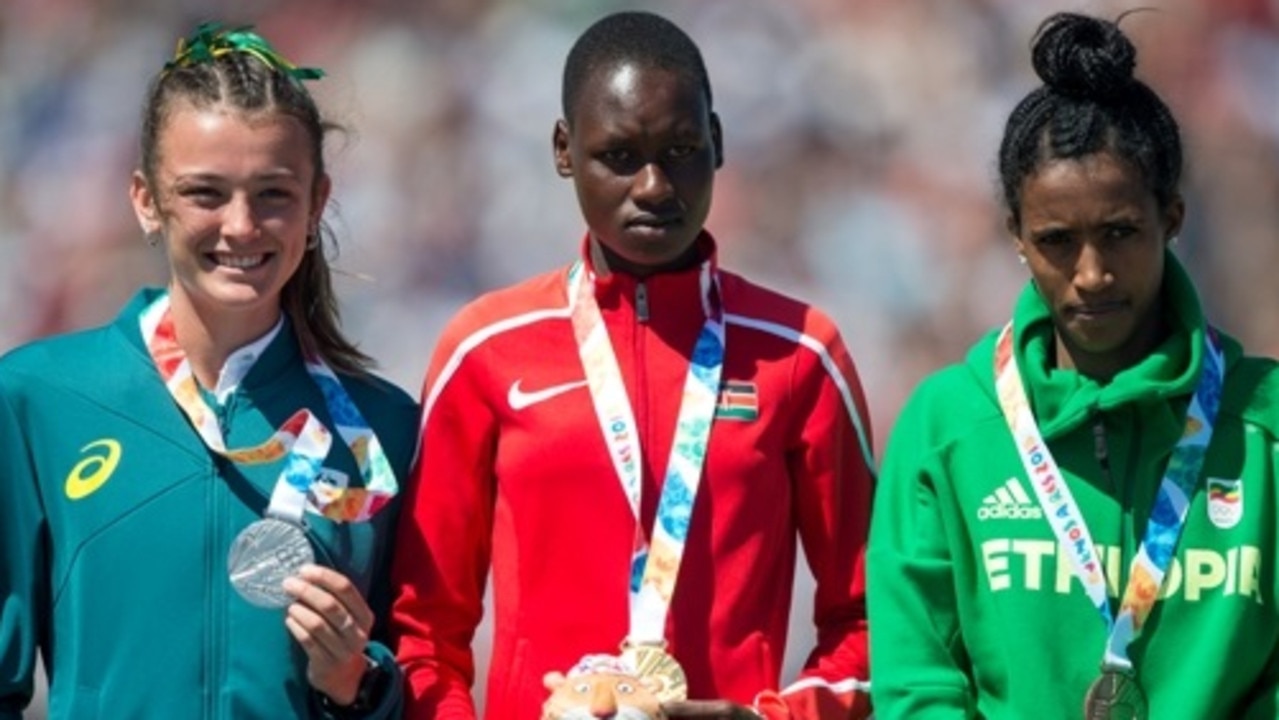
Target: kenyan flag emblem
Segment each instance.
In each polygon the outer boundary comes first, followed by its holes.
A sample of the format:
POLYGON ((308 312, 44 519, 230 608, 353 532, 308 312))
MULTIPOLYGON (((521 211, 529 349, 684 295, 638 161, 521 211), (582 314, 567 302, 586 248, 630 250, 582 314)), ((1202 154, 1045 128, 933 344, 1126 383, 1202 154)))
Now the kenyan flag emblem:
POLYGON ((718 419, 744 421, 753 421, 758 418, 759 410, 758 390, 754 383, 741 381, 725 381, 722 386, 717 401, 715 416, 718 419))

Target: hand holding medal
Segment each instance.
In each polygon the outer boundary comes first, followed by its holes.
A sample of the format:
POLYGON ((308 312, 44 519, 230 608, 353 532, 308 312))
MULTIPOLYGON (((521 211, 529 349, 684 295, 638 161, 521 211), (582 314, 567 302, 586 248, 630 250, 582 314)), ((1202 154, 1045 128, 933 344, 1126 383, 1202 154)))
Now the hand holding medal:
POLYGON ((234 540, 228 558, 228 573, 232 585, 246 601, 263 608, 283 608, 291 602, 281 585, 286 578, 296 576, 302 566, 314 562, 314 553, 303 529, 303 517, 307 511, 341 522, 366 521, 384 507, 398 491, 397 482, 377 438, 332 369, 320 357, 306 362, 306 369, 319 388, 336 429, 358 463, 364 488, 348 488, 344 474, 324 471, 323 465, 332 444, 332 433, 309 409, 298 410, 261 444, 246 448, 228 448, 215 415, 200 395, 189 360, 178 342, 168 294, 161 294, 141 315, 138 322, 149 351, 170 393, 206 446, 213 452, 239 464, 252 465, 284 461, 265 518, 248 525, 234 540))
POLYGON ((283 585, 285 579, 298 575, 303 566, 314 563, 314 552, 302 528, 296 524, 280 519, 268 517, 251 524, 235 538, 228 557, 228 572, 232 586, 247 601, 262 608, 283 608, 292 602, 283 585))
MULTIPOLYGON (((686 701, 688 693, 687 677, 677 661, 666 650, 662 634, 675 588, 706 453, 722 371, 725 348, 725 331, 717 278, 709 262, 702 264, 699 276, 706 320, 697 340, 689 367, 651 541, 647 541, 639 520, 640 494, 642 472, 638 462, 622 462, 620 458, 642 458, 638 442, 639 434, 618 364, 595 299, 592 277, 579 262, 570 273, 572 321, 581 359, 604 440, 613 448, 614 469, 637 524, 631 564, 630 608, 631 629, 623 646, 618 668, 647 689, 661 703, 686 701)), ((578 666, 592 658, 613 656, 586 656, 578 666)))
POLYGON ((749 708, 724 700, 684 700, 661 704, 662 708, 671 720, 759 720, 762 715, 749 708))
POLYGON ((375 620, 374 614, 357 588, 348 578, 332 569, 314 565, 306 565, 300 569, 297 575, 284 581, 284 588, 291 602, 285 616, 285 625, 308 657, 307 676, 312 687, 342 705, 348 704, 354 699, 361 679, 368 665, 364 654, 375 620))

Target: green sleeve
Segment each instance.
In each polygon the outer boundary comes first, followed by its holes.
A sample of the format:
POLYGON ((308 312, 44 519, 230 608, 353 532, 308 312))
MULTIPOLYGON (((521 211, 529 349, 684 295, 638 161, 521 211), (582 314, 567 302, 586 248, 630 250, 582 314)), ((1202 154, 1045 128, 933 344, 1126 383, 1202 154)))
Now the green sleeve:
POLYGON ((959 626, 952 556, 946 529, 946 518, 937 490, 939 472, 918 400, 906 406, 890 438, 875 498, 867 561, 867 588, 871 646, 872 699, 877 720, 975 717, 973 694, 959 626))
POLYGON ((37 649, 44 634, 46 619, 42 614, 47 605, 45 595, 47 566, 44 511, 37 492, 35 472, 24 436, 11 403, 9 391, 0 377, 0 720, 20 720, 23 710, 31 700, 37 649))
POLYGON ((371 640, 366 648, 366 653, 390 674, 384 695, 376 708, 366 715, 365 720, 390 720, 402 716, 404 700, 404 675, 391 649, 387 631, 390 612, 392 585, 390 578, 390 566, 394 551, 394 543, 407 483, 411 480, 411 466, 417 450, 420 413, 418 404, 398 388, 385 383, 386 391, 395 399, 384 401, 387 407, 385 423, 378 431, 379 438, 385 438, 385 449, 399 485, 396 498, 374 521, 384 524, 380 531, 381 541, 377 550, 377 570, 369 593, 368 602, 376 617, 371 640))
MULTIPOLYGON (((1244 720, 1272 720, 1279 717, 1279 644, 1271 650, 1265 670, 1253 686, 1240 716, 1244 720)), ((1279 443, 1271 443, 1271 467, 1279 467, 1279 443)), ((1279 587, 1274 591, 1279 593, 1279 587)), ((1278 579, 1275 585, 1279 585, 1278 579)))
POLYGON ((1238 716, 1243 720, 1272 720, 1279 716, 1279 647, 1272 652, 1267 665, 1267 669, 1259 679, 1250 694, 1250 699, 1246 702, 1243 712, 1238 716))

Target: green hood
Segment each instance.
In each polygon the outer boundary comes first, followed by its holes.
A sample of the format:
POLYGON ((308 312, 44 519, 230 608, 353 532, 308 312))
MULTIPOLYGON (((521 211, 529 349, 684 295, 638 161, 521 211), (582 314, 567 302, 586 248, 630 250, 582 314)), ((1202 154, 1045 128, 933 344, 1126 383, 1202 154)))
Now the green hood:
MULTIPOLYGON (((1099 411, 1110 411, 1130 403, 1155 403, 1178 397, 1187 401, 1194 389, 1204 362, 1205 319, 1193 283, 1176 257, 1169 251, 1165 256, 1165 269, 1162 286, 1164 318, 1172 332, 1143 360, 1117 374, 1105 385, 1074 371, 1055 367, 1054 329, 1050 309, 1032 282, 1026 284, 1014 308, 1014 351, 1030 403, 1044 438, 1053 438, 1071 430, 1099 411)), ((973 348, 966 359, 967 366, 980 377, 993 375, 994 342, 998 335, 996 330, 973 348)), ((1228 371, 1243 352, 1237 342, 1218 332, 1228 371)), ((1184 418, 1184 401, 1176 412, 1167 418, 1177 428, 1184 418)), ((993 390, 993 381, 982 384, 993 390)))

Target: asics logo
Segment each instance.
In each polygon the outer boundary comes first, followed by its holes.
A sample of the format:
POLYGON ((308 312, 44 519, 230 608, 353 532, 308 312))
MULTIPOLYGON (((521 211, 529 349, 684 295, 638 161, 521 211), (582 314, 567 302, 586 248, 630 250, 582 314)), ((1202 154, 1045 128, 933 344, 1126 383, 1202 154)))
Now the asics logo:
POLYGON ((1039 520, 1043 517, 1043 510, 1032 502, 1016 478, 1010 478, 993 493, 985 497, 982 504, 977 510, 977 518, 981 521, 1000 519, 1018 520, 1029 519, 1039 520))
POLYGON ((587 380, 575 381, 552 386, 532 392, 526 392, 521 387, 522 379, 517 379, 510 387, 507 398, 509 406, 514 410, 518 411, 587 385, 587 380))
POLYGON ((122 452, 120 443, 112 439, 102 439, 90 443, 81 448, 81 453, 88 453, 92 450, 98 451, 82 459, 72 468, 65 481, 65 495, 72 500, 80 500, 97 491, 109 480, 118 465, 122 452))

